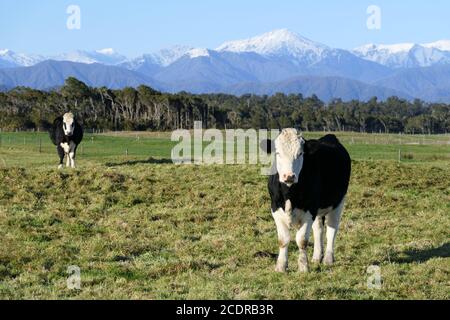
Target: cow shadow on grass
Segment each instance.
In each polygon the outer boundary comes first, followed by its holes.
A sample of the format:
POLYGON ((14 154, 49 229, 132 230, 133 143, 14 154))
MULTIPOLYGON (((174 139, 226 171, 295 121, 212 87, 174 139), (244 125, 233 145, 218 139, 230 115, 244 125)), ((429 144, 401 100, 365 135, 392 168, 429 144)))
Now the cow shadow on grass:
POLYGON ((450 242, 447 242, 438 247, 434 248, 424 249, 414 249, 408 250, 401 252, 402 257, 391 258, 391 262, 402 263, 411 263, 415 262, 418 263, 422 263, 434 258, 450 258, 450 242))
MULTIPOLYGON (((263 251, 258 251, 253 254, 253 257, 259 259, 269 259, 275 262, 277 261, 279 254, 278 249, 277 252, 272 252, 265 250, 261 250, 263 251)), ((298 249, 298 247, 292 241, 289 245, 289 252, 292 253, 296 252, 298 249)))
POLYGON ((143 160, 132 160, 121 162, 107 162, 105 165, 108 167, 129 166, 132 166, 142 164, 173 164, 173 162, 171 159, 163 158, 156 158, 150 157, 150 158, 143 160))
MULTIPOLYGON (((450 258, 450 242, 447 242, 438 247, 434 248, 422 249, 412 249, 404 251, 398 253, 396 257, 392 258, 392 256, 388 261, 401 264, 414 263, 421 263, 425 262, 434 258, 450 258)), ((273 261, 276 261, 278 257, 277 253, 266 251, 259 251, 253 254, 255 258, 269 259, 273 261)))
POLYGON ((266 251, 259 251, 253 254, 255 255, 252 255, 256 258, 268 258, 274 261, 276 261, 278 257, 278 254, 266 251))

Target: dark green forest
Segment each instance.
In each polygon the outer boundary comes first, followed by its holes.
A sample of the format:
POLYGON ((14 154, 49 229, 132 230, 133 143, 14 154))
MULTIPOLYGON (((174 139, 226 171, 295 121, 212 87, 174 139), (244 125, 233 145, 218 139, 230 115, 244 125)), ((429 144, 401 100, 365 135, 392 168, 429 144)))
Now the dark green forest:
POLYGON ((0 92, 0 129, 4 131, 23 130, 47 130, 55 117, 71 110, 86 129, 103 130, 144 130, 161 131, 193 127, 194 121, 202 121, 205 128, 229 129, 234 128, 271 128, 294 127, 307 131, 344 131, 398 133, 450 133, 450 105, 439 103, 426 103, 420 100, 410 101, 392 97, 384 101, 379 101, 375 98, 365 102, 355 100, 347 102, 337 99, 326 104, 315 96, 304 97, 300 94, 294 95, 277 94, 270 96, 244 95, 240 97, 223 94, 208 94, 196 95, 185 92, 175 94, 163 93, 146 86, 113 90, 104 87, 93 88, 74 78, 68 78, 63 87, 50 91, 43 91, 20 87, 4 92, 0 92))

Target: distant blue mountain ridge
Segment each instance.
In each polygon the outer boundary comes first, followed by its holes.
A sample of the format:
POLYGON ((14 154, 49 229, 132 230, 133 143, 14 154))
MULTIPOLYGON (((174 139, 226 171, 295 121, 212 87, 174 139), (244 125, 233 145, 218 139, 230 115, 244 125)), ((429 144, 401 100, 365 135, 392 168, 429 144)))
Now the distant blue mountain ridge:
MULTIPOLYGON (((170 92, 188 91, 194 93, 226 93, 238 95, 247 94, 301 93, 306 96, 315 94, 324 101, 340 98, 346 101, 354 99, 367 100, 375 96, 382 100, 394 95, 406 99, 420 99, 432 102, 450 102, 450 59, 447 60, 446 42, 439 42, 439 48, 423 50, 432 54, 428 59, 411 61, 411 52, 404 55, 408 60, 400 61, 403 56, 398 54, 399 48, 395 48, 395 56, 391 56, 385 47, 366 46, 354 51, 332 48, 305 38, 288 30, 281 29, 250 39, 228 42, 214 50, 178 46, 171 49, 130 59, 116 53, 110 48, 91 53, 80 51, 50 59, 40 56, 28 56, 7 50, 0 51, 0 90, 23 86, 45 90, 63 85, 66 78, 72 76, 93 87, 103 86, 114 89, 147 85, 161 91, 170 92)), ((421 50, 421 46, 405 46, 405 50, 421 50)), ((431 44, 422 46, 428 48, 431 44)))

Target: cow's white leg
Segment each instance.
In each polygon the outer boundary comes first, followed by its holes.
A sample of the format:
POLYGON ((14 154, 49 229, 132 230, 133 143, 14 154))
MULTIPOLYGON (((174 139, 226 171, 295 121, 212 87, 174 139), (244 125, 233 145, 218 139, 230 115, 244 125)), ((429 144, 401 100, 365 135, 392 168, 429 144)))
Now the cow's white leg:
POLYGON ((66 167, 70 167, 70 163, 71 163, 69 154, 67 152, 66 155, 66 167))
POLYGON ((332 265, 334 262, 334 246, 335 240, 339 227, 340 220, 344 205, 344 199, 337 207, 328 214, 326 216, 326 223, 327 227, 326 234, 327 240, 325 257, 324 258, 324 264, 328 265, 332 265))
POLYGON ((296 214, 299 214, 300 219, 299 224, 300 222, 300 227, 296 235, 296 241, 299 248, 298 269, 299 272, 308 272, 309 268, 308 263, 307 252, 307 248, 310 234, 313 222, 312 215, 308 212, 301 211, 296 209, 296 214))
POLYGON ((323 229, 324 231, 323 224, 323 218, 318 216, 317 216, 314 221, 314 222, 312 226, 313 230, 314 242, 314 249, 312 261, 314 263, 320 263, 322 259, 323 255, 323 244, 324 234, 323 229))
POLYGON ((70 162, 71 168, 75 168, 75 151, 76 145, 75 143, 71 141, 70 144, 70 149, 68 157, 70 158, 70 162))
POLYGON ((70 165, 70 158, 69 154, 70 150, 70 145, 67 143, 60 143, 60 145, 64 151, 66 158, 66 167, 69 167, 70 165))
POLYGON ((279 254, 276 265, 275 271, 280 272, 286 272, 288 264, 288 248, 290 241, 290 236, 289 227, 286 222, 286 214, 281 208, 276 211, 272 213, 277 229, 279 248, 279 254))
POLYGON ((76 167, 75 165, 75 161, 74 154, 72 151, 69 155, 71 158, 71 168, 75 168, 76 167))

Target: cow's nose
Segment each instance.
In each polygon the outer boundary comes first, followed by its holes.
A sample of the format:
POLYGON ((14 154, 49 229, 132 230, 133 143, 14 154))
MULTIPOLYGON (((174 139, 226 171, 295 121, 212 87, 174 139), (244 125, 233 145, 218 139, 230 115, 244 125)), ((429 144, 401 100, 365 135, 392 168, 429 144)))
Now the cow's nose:
POLYGON ((295 174, 291 173, 287 174, 283 174, 283 178, 284 182, 289 183, 294 183, 295 179, 295 174))

